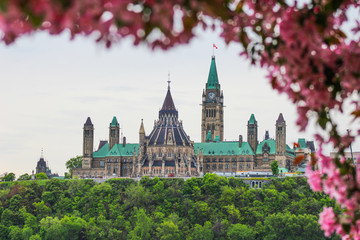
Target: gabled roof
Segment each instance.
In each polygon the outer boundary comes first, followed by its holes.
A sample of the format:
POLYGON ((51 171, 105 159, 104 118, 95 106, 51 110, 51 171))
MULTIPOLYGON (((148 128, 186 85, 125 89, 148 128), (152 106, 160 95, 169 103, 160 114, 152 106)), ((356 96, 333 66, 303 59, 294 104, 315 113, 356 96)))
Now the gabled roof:
MULTIPOLYGON (((269 147, 270 149, 269 154, 276 154, 276 141, 273 139, 267 139, 269 140, 264 140, 258 144, 256 152, 256 154, 263 154, 263 147, 265 144, 266 143, 269 147)), ((295 156, 293 149, 291 149, 287 144, 286 147, 286 154, 291 156, 295 156)))
POLYGON ((226 142, 210 142, 194 143, 194 151, 196 155, 200 149, 200 152, 202 149, 204 157, 205 156, 222 155, 226 156, 227 155, 254 155, 254 153, 250 146, 247 142, 242 142, 242 144, 240 148, 239 146, 239 142, 237 141, 228 141, 226 142))
POLYGON ((251 116, 248 122, 248 124, 254 124, 258 122, 256 120, 254 114, 251 114, 251 116))
POLYGON ((112 127, 119 127, 119 124, 117 120, 116 116, 114 116, 110 125, 112 127))
POLYGON ((100 140, 99 147, 98 145, 98 150, 96 151, 98 151, 107 143, 109 142, 106 140, 100 140))
POLYGON ((216 67, 215 60, 215 56, 213 56, 211 62, 211 64, 208 79, 206 86, 207 89, 218 89, 220 88, 220 84, 219 84, 217 72, 216 67))
POLYGON ((102 158, 106 156, 109 150, 109 145, 107 141, 99 150, 94 152, 93 155, 94 158, 102 158))
POLYGON ((256 151, 256 154, 263 154, 263 147, 265 144, 266 143, 269 147, 270 149, 269 154, 275 154, 276 152, 276 141, 273 139, 267 139, 269 140, 264 140, 258 144, 256 151))
POLYGON ((90 117, 88 117, 84 125, 85 126, 93 126, 92 122, 90 117))
POLYGON ((123 144, 115 144, 112 149, 108 152, 106 156, 133 156, 134 149, 135 147, 135 153, 137 157, 139 146, 139 144, 132 144, 128 143, 123 146, 123 144))

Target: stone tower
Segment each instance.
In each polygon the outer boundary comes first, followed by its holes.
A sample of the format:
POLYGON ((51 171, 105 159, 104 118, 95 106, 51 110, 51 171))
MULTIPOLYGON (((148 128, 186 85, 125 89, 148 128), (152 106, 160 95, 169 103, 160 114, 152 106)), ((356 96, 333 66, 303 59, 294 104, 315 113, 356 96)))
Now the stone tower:
POLYGON ((255 118, 254 114, 252 114, 248 122, 247 129, 247 140, 254 152, 256 152, 256 150, 258 143, 258 127, 257 122, 255 118))
POLYGON ((114 115, 112 122, 110 123, 109 130, 109 149, 113 149, 112 148, 115 144, 119 144, 119 131, 120 127, 116 117, 114 115))
POLYGON ((91 163, 93 155, 93 151, 94 131, 94 127, 91 121, 90 117, 88 117, 84 125, 83 132, 83 159, 82 168, 91 168, 91 163))
POLYGON ((215 139, 217 135, 221 142, 223 140, 224 128, 223 105, 223 93, 221 90, 218 78, 215 61, 215 56, 212 56, 210 69, 207 83, 202 95, 202 114, 201 137, 201 141, 205 143, 208 132, 210 131, 212 135, 215 139))
POLYGON ((286 152, 286 123, 283 117, 282 113, 280 113, 278 118, 276 122, 276 155, 280 155, 284 156, 286 152))

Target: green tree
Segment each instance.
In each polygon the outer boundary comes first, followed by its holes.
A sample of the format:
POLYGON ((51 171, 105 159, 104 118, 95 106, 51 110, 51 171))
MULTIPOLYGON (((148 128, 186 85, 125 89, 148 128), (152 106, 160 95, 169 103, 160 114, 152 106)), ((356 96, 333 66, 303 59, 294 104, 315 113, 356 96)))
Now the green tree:
POLYGON ((246 240, 251 240, 255 239, 255 233, 251 227, 243 224, 233 224, 228 228, 227 235, 229 239, 246 240))
POLYGON ((160 240, 178 240, 182 239, 182 235, 179 229, 178 225, 176 225, 173 221, 169 220, 165 220, 164 222, 160 224, 160 225, 157 229, 157 235, 160 240))
POLYGON ((74 158, 72 158, 65 163, 66 167, 69 171, 72 178, 73 173, 73 169, 75 168, 82 167, 82 156, 77 156, 74 158))
POLYGON ((14 181, 15 179, 15 174, 13 173, 9 173, 5 175, 2 179, 2 181, 14 181))
POLYGON ((317 216, 308 214, 300 215, 295 215, 288 213, 280 213, 267 216, 264 222, 264 240, 291 239, 296 240, 309 239, 325 239, 324 235, 319 225, 317 216))
POLYGON ((214 235, 211 229, 212 228, 212 224, 208 221, 206 222, 205 222, 204 226, 202 226, 198 224, 196 224, 192 232, 187 238, 187 240, 210 240, 214 239, 214 235))
POLYGON ((135 240, 151 239, 151 235, 153 224, 152 218, 147 216, 145 210, 141 208, 139 210, 135 208, 135 226, 133 230, 129 232, 129 234, 128 239, 135 240))
POLYGON ((23 174, 20 176, 19 177, 17 180, 19 181, 24 180, 30 180, 31 179, 31 175, 28 174, 28 173, 24 173, 26 174, 23 174))
POLYGON ((38 179, 48 179, 47 175, 45 175, 47 174, 42 172, 40 173, 35 174, 35 178, 38 179))
POLYGON ((272 163, 271 164, 271 169, 274 176, 277 176, 279 173, 278 162, 276 160, 272 163))
POLYGON ((42 220, 41 219, 46 217, 50 215, 52 211, 51 212, 51 208, 50 208, 44 204, 44 201, 42 201, 40 202, 34 203, 33 205, 35 208, 35 212, 38 219, 38 220, 42 220))

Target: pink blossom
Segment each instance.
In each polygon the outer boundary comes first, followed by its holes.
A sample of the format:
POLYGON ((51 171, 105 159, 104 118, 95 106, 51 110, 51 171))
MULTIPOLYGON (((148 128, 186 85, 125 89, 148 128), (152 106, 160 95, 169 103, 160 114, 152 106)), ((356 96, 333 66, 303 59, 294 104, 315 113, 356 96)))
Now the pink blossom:
POLYGON ((319 224, 321 225, 321 229, 325 232, 325 236, 329 237, 336 229, 336 220, 335 215, 332 208, 330 208, 324 207, 323 211, 320 213, 319 224))

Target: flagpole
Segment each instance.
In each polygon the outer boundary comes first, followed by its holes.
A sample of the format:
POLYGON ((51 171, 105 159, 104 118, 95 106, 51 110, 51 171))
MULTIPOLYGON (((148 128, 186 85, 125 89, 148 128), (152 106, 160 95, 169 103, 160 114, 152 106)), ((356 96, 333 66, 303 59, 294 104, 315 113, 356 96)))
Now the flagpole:
POLYGON ((214 56, 214 42, 213 44, 213 58, 214 56))

